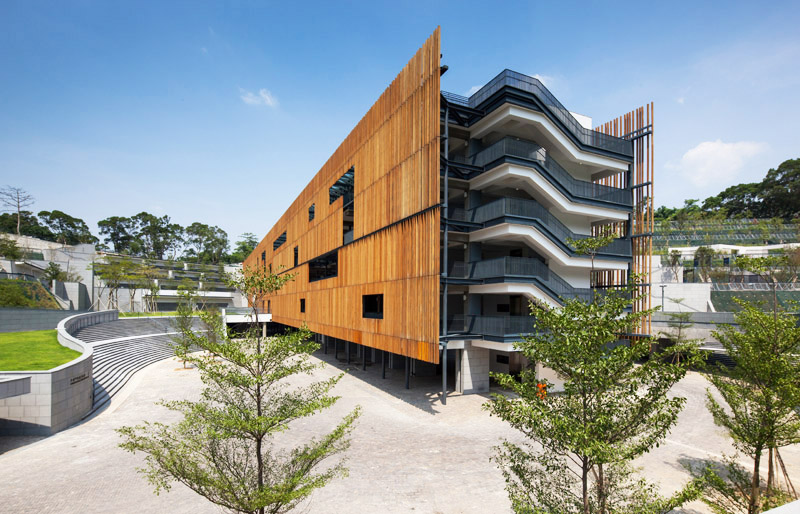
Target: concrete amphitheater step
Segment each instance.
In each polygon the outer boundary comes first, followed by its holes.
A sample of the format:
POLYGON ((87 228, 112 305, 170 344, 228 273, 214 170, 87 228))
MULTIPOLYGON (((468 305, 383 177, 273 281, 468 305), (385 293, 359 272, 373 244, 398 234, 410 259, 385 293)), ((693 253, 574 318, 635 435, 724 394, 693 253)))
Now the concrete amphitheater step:
MULTIPOLYGON (((113 398, 137 372, 151 364, 174 356, 173 340, 175 328, 170 319, 137 318, 120 320, 78 329, 74 336, 92 345, 94 350, 93 369, 94 403, 86 418, 110 402, 113 398)), ((192 328, 198 331, 202 328, 196 319, 192 328)))

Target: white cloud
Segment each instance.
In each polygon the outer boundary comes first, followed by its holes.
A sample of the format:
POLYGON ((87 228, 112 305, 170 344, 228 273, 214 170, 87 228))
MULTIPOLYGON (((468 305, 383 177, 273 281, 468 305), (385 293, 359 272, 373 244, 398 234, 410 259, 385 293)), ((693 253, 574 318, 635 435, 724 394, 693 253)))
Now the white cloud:
POLYGON ((676 99, 676 101, 677 103, 683 105, 685 101, 685 97, 682 96, 676 99))
POLYGON ((684 153, 678 164, 668 163, 664 166, 678 171, 690 183, 697 187, 703 187, 713 184, 725 184, 734 183, 737 176, 751 158, 767 150, 768 145, 762 142, 746 141, 726 143, 719 140, 702 142, 684 153))
POLYGON ((545 87, 549 88, 553 85, 554 81, 554 77, 545 75, 537 74, 533 74, 532 77, 535 78, 541 82, 545 87))
POLYGON ((270 91, 264 88, 261 89, 256 93, 240 88, 240 97, 243 102, 249 105, 262 105, 274 108, 278 106, 278 100, 270 91))
POLYGON ((465 96, 469 97, 471 96, 479 90, 483 86, 477 85, 473 86, 465 93, 465 96))

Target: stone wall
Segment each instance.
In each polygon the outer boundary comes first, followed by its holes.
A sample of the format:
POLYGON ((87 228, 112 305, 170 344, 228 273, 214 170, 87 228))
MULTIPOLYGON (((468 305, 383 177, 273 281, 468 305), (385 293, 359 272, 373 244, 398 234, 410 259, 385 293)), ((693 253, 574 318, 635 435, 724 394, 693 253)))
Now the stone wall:
POLYGON ((66 428, 80 421, 93 406, 93 378, 92 374, 93 356, 93 349, 71 335, 79 328, 116 320, 118 316, 118 311, 102 311, 74 315, 59 322, 57 327, 59 344, 81 352, 81 356, 67 363, 53 369, 44 371, 16 371, 0 373, 0 378, 11 378, 30 377, 30 392, 0 400, 0 435, 50 435, 66 428))
POLYGON ((49 309, 0 308, 0 332, 11 332, 55 329, 61 320, 76 315, 76 311, 49 309))

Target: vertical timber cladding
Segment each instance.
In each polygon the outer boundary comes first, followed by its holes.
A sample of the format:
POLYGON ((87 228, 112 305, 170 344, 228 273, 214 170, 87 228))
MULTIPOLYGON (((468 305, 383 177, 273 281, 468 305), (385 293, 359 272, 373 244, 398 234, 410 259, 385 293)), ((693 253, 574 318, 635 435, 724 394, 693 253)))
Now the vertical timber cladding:
MULTIPOLYGON (((653 211, 654 202, 653 195, 654 158, 653 153, 653 102, 606 123, 596 129, 601 132, 633 141, 634 151, 633 169, 630 177, 633 196, 633 211, 630 230, 633 254, 633 272, 641 275, 644 283, 639 292, 640 298, 633 306, 634 312, 644 311, 651 308, 651 296, 652 236, 654 228, 653 211)), ((608 285, 625 284, 626 278, 620 272, 606 271, 598 282, 608 285)), ((598 183, 620 187, 628 186, 625 172, 599 180, 598 183)), ((651 334, 651 317, 647 316, 643 321, 640 332, 647 335, 651 334)))
POLYGON ((296 327, 306 324, 311 331, 430 362, 438 362, 439 291, 439 167, 440 31, 438 27, 366 114, 245 262, 245 266, 262 265, 296 274, 295 278, 269 299, 274 321, 296 327), (350 168, 354 169, 354 215, 353 242, 343 246, 343 196, 329 203, 329 188, 350 168), (334 250, 338 251, 338 276, 310 282, 308 261, 334 250), (383 294, 383 319, 363 318, 362 295, 383 294), (273 251, 273 242, 286 231, 286 241, 273 251), (298 249, 298 266, 294 267, 294 247, 298 249), (314 206, 314 219, 309 221, 309 206, 314 206), (300 313, 300 299, 305 299, 305 313, 300 313))

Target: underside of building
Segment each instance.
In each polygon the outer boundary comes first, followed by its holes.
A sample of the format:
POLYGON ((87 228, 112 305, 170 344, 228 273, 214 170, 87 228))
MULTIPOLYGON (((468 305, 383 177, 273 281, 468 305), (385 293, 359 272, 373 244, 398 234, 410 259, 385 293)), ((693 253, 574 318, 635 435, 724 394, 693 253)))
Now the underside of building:
MULTIPOLYGON (((566 298, 591 299, 597 289, 625 285, 632 272, 644 275, 643 292, 648 294, 652 224, 652 106, 642 107, 593 130, 590 118, 570 112, 536 79, 506 69, 469 98, 441 91, 441 34, 437 28, 256 248, 243 265, 267 267, 278 273, 293 273, 296 277, 258 307, 272 314, 273 323, 293 327, 307 326, 326 345, 343 345, 348 357, 353 343, 365 359, 404 363, 406 373, 421 361, 439 368, 446 388, 448 366, 455 375, 455 389, 464 393, 489 390, 489 371, 514 371, 527 364, 515 352, 514 343, 534 329, 528 302, 537 301, 557 307, 566 298), (571 241, 610 231, 619 237, 591 258, 576 251, 571 241)), ((645 294, 632 308, 648 309, 651 295, 645 294)), ((639 332, 649 334, 649 319, 639 332)))

